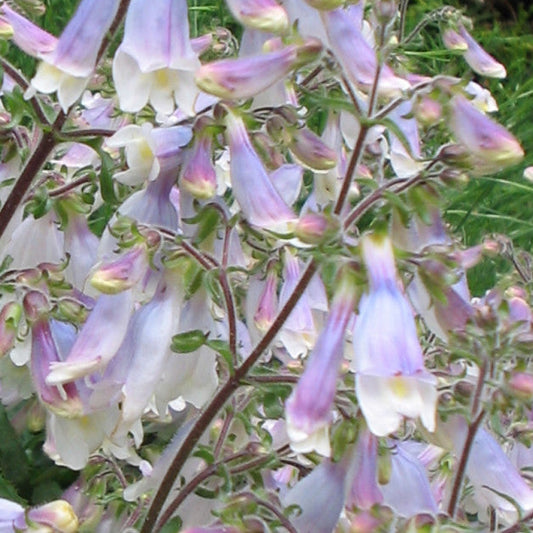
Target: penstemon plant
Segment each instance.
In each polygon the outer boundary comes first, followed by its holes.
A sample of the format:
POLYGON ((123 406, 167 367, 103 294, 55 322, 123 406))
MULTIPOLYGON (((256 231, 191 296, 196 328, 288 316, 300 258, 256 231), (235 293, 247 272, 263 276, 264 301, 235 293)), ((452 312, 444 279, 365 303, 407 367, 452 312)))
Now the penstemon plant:
POLYGON ((498 107, 489 90, 473 79, 506 77, 506 68, 477 44, 470 19, 447 5, 426 14, 407 32, 408 0, 227 0, 227 9, 244 29, 239 43, 224 27, 191 38, 187 0, 82 0, 58 38, 31 21, 45 8, 38 0, 6 0, 0 3, 0 35, 39 63, 30 81, 3 55, 0 186, 0 426, 0 531, 215 532, 283 531, 305 533, 396 531, 528 531, 533 523, 533 492, 528 474, 532 467, 533 337, 529 271, 520 265, 481 298, 470 297, 466 270, 506 251, 504 241, 489 238, 467 249, 448 230, 442 213, 446 191, 517 165, 525 154, 516 138, 490 116, 498 107), (430 77, 417 57, 424 32, 440 30, 444 57, 469 66, 461 79, 444 71, 430 77))

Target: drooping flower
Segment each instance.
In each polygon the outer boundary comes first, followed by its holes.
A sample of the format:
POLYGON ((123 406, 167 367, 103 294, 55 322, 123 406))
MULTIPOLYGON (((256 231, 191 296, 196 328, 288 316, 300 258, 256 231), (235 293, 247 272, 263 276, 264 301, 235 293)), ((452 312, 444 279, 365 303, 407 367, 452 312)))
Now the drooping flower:
POLYGON ((514 136, 502 126, 492 120, 476 108, 463 95, 455 95, 451 101, 451 108, 450 127, 457 141, 466 148, 472 164, 472 171, 477 174, 485 172, 495 172, 519 162, 524 157, 524 151, 514 136))
POLYGON ((66 359, 60 362, 51 363, 49 373, 46 379, 47 384, 52 385, 66 384, 104 368, 117 352, 124 338, 133 308, 133 301, 131 291, 127 290, 114 295, 108 295, 104 294, 99 297, 95 306, 91 311, 87 320, 81 329, 66 359))
MULTIPOLYGON (((331 48, 340 63, 350 82, 363 91, 368 92, 373 86, 378 66, 377 54, 365 38, 361 30, 354 21, 349 9, 340 8, 322 13, 322 19, 327 32, 331 48)), ((409 82, 395 75, 393 71, 385 63, 381 68, 377 89, 378 93, 387 96, 396 96, 410 87, 409 82)))
POLYGON ((42 30, 22 17, 5 5, 2 7, 4 15, 14 30, 13 40, 22 50, 42 60, 31 83, 32 88, 29 92, 30 97, 35 91, 47 94, 57 92, 60 105, 65 112, 82 94, 95 67, 98 51, 118 9, 119 0, 82 0, 73 16, 58 39, 42 30))
POLYGON ((172 113, 177 105, 188 115, 194 114, 194 105, 198 93, 193 80, 193 73, 200 65, 198 58, 192 47, 189 36, 188 13, 186 0, 157 0, 149 3, 144 0, 133 0, 130 4, 126 17, 123 41, 115 54, 113 64, 113 77, 122 111, 138 112, 149 102, 157 112, 168 115, 172 113))
POLYGON ((203 65, 195 74, 195 81, 199 88, 206 92, 227 100, 248 99, 273 85, 287 74, 298 64, 312 60, 321 52, 321 44, 315 39, 309 39, 300 45, 293 44, 258 55, 241 57, 234 59, 224 59, 203 65))
POLYGON ((452 29, 446 30, 442 37, 447 48, 460 51, 464 53, 463 57, 473 71, 481 75, 496 78, 505 78, 507 73, 505 67, 483 49, 479 44, 468 32, 462 24, 458 27, 458 32, 452 29))
POLYGON ((227 131, 230 156, 230 169, 232 190, 244 216, 250 224, 265 228, 278 230, 286 228, 288 224, 296 219, 295 215, 283 200, 271 181, 262 163, 252 145, 242 119, 235 114, 230 112, 227 117, 227 131))
POLYGON ((414 418, 420 417, 423 424, 429 431, 434 431, 437 396, 435 377, 425 370, 422 351, 418 340, 414 316, 397 277, 392 246, 388 237, 375 235, 363 237, 362 249, 370 280, 369 292, 361 299, 360 310, 353 334, 354 356, 351 367, 356 373, 356 395, 370 430, 376 435, 385 436, 397 430, 403 417, 414 418))
MULTIPOLYGON (((308 439, 318 432, 326 431, 320 447, 319 452, 329 455, 328 427, 332 416, 332 410, 340 364, 343 358, 344 349, 344 339, 349 321, 353 313, 357 294, 356 286, 350 274, 349 268, 345 268, 340 277, 326 323, 306 364, 304 371, 286 404, 287 432, 291 441, 291 447, 298 452, 310 452, 308 439)), ((313 448, 316 440, 311 438, 313 448)))

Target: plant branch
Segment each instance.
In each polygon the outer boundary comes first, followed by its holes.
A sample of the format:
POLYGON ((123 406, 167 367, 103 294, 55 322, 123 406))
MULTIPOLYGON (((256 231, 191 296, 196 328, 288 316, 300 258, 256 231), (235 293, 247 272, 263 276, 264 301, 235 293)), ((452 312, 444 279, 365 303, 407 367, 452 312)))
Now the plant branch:
POLYGON ((145 520, 139 533, 152 533, 154 527, 160 512, 171 490, 176 478, 199 440, 219 411, 238 388, 241 381, 247 374, 273 340, 298 302, 301 295, 310 282, 317 269, 316 261, 311 260, 290 296, 280 311, 278 315, 266 333, 242 364, 219 390, 204 409, 195 423, 184 438, 181 446, 174 457, 156 493, 153 498, 145 520))
POLYGON ((43 133, 39 142, 35 149, 27 161, 19 177, 11 190, 9 195, 0 211, 0 237, 3 235, 16 210, 23 200, 27 193, 35 177, 45 163, 49 155, 56 144, 55 133, 60 130, 66 119, 66 115, 60 111, 50 130, 43 133))

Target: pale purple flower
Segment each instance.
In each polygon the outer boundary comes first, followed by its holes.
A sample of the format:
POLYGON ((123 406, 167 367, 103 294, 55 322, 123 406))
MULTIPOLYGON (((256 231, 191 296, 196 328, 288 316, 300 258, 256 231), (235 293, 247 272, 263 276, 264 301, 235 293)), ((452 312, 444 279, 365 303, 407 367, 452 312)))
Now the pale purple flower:
POLYGON ((193 145, 183 166, 179 181, 180 187, 190 193, 193 197, 201 199, 209 199, 215 195, 217 186, 217 182, 216 173, 212 159, 212 139, 209 132, 198 132, 193 145))
POLYGON ((287 228, 288 224, 296 219, 295 214, 284 201, 272 183, 262 163, 252 145, 242 119, 233 113, 228 113, 227 120, 227 132, 230 155, 230 169, 232 189, 236 199, 246 220, 253 225, 278 231, 287 228))
MULTIPOLYGON (((374 83, 378 63, 376 52, 366 40, 360 28, 355 22, 349 9, 340 8, 322 13, 322 19, 328 35, 330 46, 348 78, 356 87, 366 92, 370 90, 374 83)), ((392 70, 385 64, 381 68, 377 89, 378 93, 387 96, 397 96, 410 87, 410 83, 406 80, 396 76, 392 70)))
MULTIPOLYGON (((318 432, 322 432, 327 429, 332 418, 332 411, 340 365, 343 359, 345 334, 350 319, 353 313, 357 294, 356 287, 349 271, 345 270, 338 281, 334 299, 331 306, 324 328, 320 334, 313 350, 308 359, 304 371, 286 404, 287 432, 291 441, 291 447, 300 453, 310 451, 308 439, 318 432)), ((319 450, 329 451, 327 439, 319 450)))
POLYGON ((58 39, 48 34, 7 7, 3 6, 3 13, 14 29, 14 41, 26 52, 42 60, 31 83, 30 96, 37 91, 49 94, 57 91, 59 103, 65 112, 82 94, 95 67, 98 51, 118 9, 119 0, 82 0, 75 13, 58 39))
POLYGON ((455 95, 451 101, 451 108, 450 127, 457 141, 466 148, 475 173, 495 172, 519 162, 524 157, 524 151, 514 136, 502 126, 492 120, 476 108, 463 95, 455 95))
POLYGON ((388 236, 365 236, 362 241, 363 257, 368 270, 370 281, 369 293, 363 296, 359 307, 360 311, 353 334, 354 357, 351 368, 356 372, 356 395, 370 430, 376 435, 384 436, 398 430, 403 417, 414 418, 420 417, 423 424, 429 431, 434 431, 437 399, 436 378, 424 369, 423 355, 418 339, 414 316, 397 278, 392 247, 388 236))
POLYGON ((115 54, 113 64, 113 77, 122 110, 129 112, 138 112, 149 102, 157 112, 168 115, 174 111, 176 104, 183 111, 190 115, 194 114, 194 105, 198 92, 193 81, 193 73, 200 65, 198 58, 192 47, 189 36, 188 13, 186 0, 156 0, 149 2, 142 0, 133 0, 130 4, 126 17, 123 42, 115 54))
MULTIPOLYGON (((195 73, 195 81, 199 88, 206 92, 227 100, 233 100, 246 99, 256 95, 274 84, 280 80, 293 69, 306 45, 299 46, 291 45, 262 54, 231 59, 225 59, 205 64, 195 73)), ((318 46, 313 41, 307 45, 311 48, 311 52, 316 54, 318 50, 313 50, 313 46, 318 46)))
POLYGON ((342 460, 336 463, 326 459, 308 475, 296 483, 282 498, 282 504, 286 507, 297 504, 301 510, 300 514, 291 515, 289 519, 298 531, 304 533, 330 533, 334 531, 344 506, 347 481, 350 477, 349 472, 350 468, 349 461, 352 457, 345 456, 342 460))
POLYGON ((350 508, 354 507, 358 509, 366 510, 370 509, 376 504, 381 504, 383 501, 383 496, 378 481, 378 439, 367 430, 363 429, 358 439, 355 451, 353 470, 353 480, 347 498, 346 507, 350 508))
POLYGON ((467 48, 464 54, 464 58, 470 67, 477 73, 481 75, 496 78, 505 78, 507 73, 505 67, 485 51, 467 31, 463 25, 459 25, 459 33, 464 40, 467 46, 467 48))
POLYGON ((117 352, 124 338, 133 309, 133 300, 131 291, 127 290, 115 295, 101 295, 98 299, 95 306, 91 311, 87 320, 81 329, 65 361, 51 363, 50 372, 46 378, 47 384, 52 385, 67 384, 77 379, 91 374, 106 367, 109 362, 117 352))

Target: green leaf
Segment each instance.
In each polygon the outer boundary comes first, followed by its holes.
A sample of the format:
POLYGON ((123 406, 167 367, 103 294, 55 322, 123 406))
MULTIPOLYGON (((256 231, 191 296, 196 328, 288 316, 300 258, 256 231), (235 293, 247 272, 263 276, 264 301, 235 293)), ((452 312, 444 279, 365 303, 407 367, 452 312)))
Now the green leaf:
POLYGON ((171 350, 177 353, 190 353, 195 351, 205 344, 208 336, 201 330, 191 330, 173 336, 171 346, 171 350))
POLYGON ((105 202, 109 202, 116 205, 118 202, 114 188, 113 173, 113 167, 114 165, 113 160, 110 155, 103 151, 99 150, 99 154, 101 158, 101 171, 99 176, 100 188, 102 197, 105 202))
POLYGON ((182 527, 182 519, 178 516, 171 518, 160 530, 160 533, 178 533, 181 531, 182 527))
POLYGON ((4 407, 0 403, 0 468, 6 479, 18 489, 24 488, 30 482, 30 470, 26 454, 17 434, 11 424, 8 418, 4 407))

